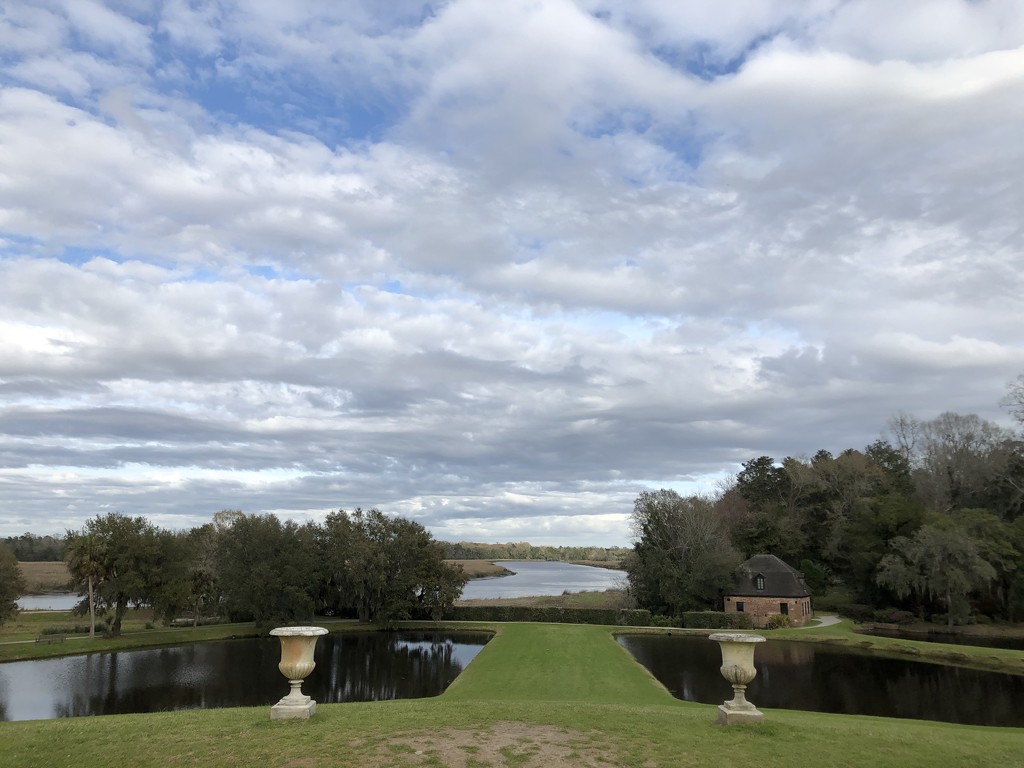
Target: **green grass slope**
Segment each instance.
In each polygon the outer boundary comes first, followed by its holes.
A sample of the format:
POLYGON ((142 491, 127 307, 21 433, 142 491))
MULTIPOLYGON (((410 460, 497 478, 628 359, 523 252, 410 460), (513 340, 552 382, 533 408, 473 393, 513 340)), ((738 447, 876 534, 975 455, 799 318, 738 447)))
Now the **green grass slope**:
MULTIPOLYGON (((0 724, 0 765, 4 768, 131 766, 204 766, 279 766, 289 768, 445 766, 460 768, 567 766, 652 768, 688 766, 935 768, 1024 766, 1024 730, 771 710, 763 726, 716 727, 714 707, 676 701, 615 643, 612 627, 539 624, 512 624, 500 627, 496 636, 443 696, 426 700, 322 705, 310 721, 270 721, 268 708, 194 711, 0 724)), ((723 680, 723 699, 729 693, 723 680)))

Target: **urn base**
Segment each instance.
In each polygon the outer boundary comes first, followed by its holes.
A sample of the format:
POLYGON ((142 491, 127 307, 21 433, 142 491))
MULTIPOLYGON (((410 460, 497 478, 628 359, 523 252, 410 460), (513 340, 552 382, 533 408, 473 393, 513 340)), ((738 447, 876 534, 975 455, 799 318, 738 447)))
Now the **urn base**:
POLYGON ((298 703, 288 700, 290 697, 286 697, 279 702, 271 707, 271 720, 292 719, 309 719, 316 710, 316 701, 311 699, 304 703, 298 703))
POLYGON ((764 714, 755 708, 745 709, 732 709, 723 704, 718 706, 718 713, 716 721, 718 725, 734 725, 736 724, 763 723, 765 719, 764 714))

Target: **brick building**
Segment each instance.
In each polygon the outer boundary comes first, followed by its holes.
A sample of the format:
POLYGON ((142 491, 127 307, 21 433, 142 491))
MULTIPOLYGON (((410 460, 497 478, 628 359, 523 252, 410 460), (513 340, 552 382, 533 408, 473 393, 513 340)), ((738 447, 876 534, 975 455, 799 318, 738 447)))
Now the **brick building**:
POLYGON ((742 565, 734 589, 724 597, 724 609, 726 613, 747 613, 751 615, 755 629, 767 627, 771 616, 780 614, 788 616, 792 626, 802 626, 813 616, 810 591, 805 584, 803 574, 773 555, 763 554, 753 556, 742 565))

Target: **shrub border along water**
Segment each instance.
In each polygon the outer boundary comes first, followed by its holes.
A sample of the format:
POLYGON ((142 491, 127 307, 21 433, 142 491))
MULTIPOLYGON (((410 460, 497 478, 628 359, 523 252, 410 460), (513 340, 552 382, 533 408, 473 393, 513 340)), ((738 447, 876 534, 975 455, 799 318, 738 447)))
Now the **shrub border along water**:
POLYGON ((583 624, 615 626, 708 629, 753 629, 752 620, 749 614, 729 614, 713 611, 700 611, 686 612, 680 617, 653 615, 646 609, 575 608, 544 606, 505 605, 474 605, 470 606, 454 606, 443 618, 450 621, 520 622, 583 624))

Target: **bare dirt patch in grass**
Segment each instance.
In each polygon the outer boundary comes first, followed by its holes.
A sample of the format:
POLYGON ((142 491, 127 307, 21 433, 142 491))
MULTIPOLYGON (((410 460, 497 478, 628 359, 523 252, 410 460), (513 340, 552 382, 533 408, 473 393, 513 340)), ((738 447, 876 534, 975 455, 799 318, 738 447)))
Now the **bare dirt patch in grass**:
POLYGON ((34 594, 66 590, 71 578, 65 562, 19 562, 18 566, 26 582, 29 594, 34 594))
POLYGON ((605 768, 621 764, 616 751, 599 732, 582 732, 549 726, 504 722, 485 728, 436 730, 397 735, 380 746, 376 755, 368 755, 366 765, 375 767, 389 765, 414 766, 442 766, 448 768, 605 768))

